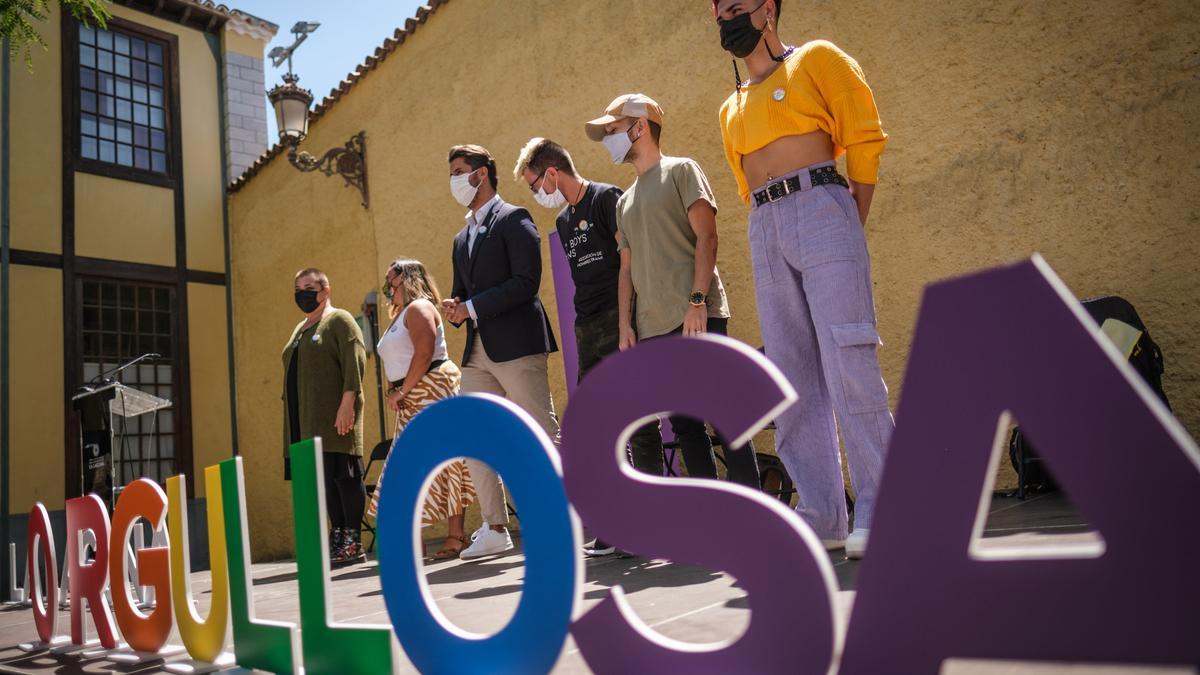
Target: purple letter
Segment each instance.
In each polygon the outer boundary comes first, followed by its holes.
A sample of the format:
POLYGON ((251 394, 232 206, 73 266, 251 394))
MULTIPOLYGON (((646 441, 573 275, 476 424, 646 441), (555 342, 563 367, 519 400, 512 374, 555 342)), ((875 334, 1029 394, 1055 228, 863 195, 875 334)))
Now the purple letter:
POLYGON ((1200 665, 1200 644, 1195 629, 1200 596, 1200 543, 1194 535, 1200 510, 1198 448, 1117 351, 1097 337, 1097 327, 1039 256, 1028 262, 930 286, 924 296, 880 496, 869 555, 860 569, 842 673, 937 673, 944 658, 1008 659, 1200 665), (1035 559, 1026 553, 1001 560, 971 550, 983 489, 996 469, 992 453, 999 420, 1010 411, 1035 443, 1046 464, 1105 542, 1086 551, 1055 551, 1035 559), (1035 608, 1022 599, 1037 598, 1035 608))
POLYGON ((734 575, 748 594, 752 612, 749 628, 739 640, 681 650, 634 617, 619 588, 575 622, 571 631, 588 665, 596 672, 673 672, 706 673, 752 672, 827 673, 835 644, 833 591, 837 588, 829 561, 817 537, 796 514, 777 501, 743 487, 718 481, 654 477, 635 472, 624 459, 624 446, 632 430, 658 413, 677 413, 708 421, 737 447, 795 399, 795 392, 772 364, 745 345, 724 337, 657 339, 606 359, 590 373, 573 395, 563 426, 563 469, 568 493, 582 520, 607 542, 638 553, 722 570, 734 575), (644 514, 675 513, 694 524, 694 529, 673 529, 644 514))

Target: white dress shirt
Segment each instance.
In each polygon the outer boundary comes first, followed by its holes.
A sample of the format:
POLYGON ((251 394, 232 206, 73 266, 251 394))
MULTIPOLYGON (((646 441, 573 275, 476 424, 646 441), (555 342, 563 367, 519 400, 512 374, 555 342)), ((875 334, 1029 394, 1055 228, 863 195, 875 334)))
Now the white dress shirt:
MULTIPOLYGON (((476 240, 486 232, 484 225, 490 212, 500 204, 500 196, 496 194, 477 209, 466 214, 466 219, 468 230, 468 257, 472 254, 476 240)), ((467 300, 465 304, 471 319, 478 325, 478 319, 471 300, 467 300)))

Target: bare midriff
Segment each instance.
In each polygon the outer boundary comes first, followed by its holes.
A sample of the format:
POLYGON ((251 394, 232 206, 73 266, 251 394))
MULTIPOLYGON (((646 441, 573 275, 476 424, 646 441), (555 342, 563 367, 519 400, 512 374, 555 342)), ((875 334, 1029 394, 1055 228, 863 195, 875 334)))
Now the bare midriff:
POLYGON ((772 181, 807 166, 834 159, 834 145, 830 135, 820 129, 806 134, 783 136, 763 147, 742 157, 742 168, 752 193, 759 190, 772 181))

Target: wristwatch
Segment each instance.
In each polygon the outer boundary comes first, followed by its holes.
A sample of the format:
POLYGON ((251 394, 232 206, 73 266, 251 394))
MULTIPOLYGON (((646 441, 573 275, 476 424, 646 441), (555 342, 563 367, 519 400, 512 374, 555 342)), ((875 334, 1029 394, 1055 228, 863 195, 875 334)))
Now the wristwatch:
POLYGON ((693 291, 689 297, 689 304, 693 306, 702 306, 706 304, 706 294, 701 291, 693 291))

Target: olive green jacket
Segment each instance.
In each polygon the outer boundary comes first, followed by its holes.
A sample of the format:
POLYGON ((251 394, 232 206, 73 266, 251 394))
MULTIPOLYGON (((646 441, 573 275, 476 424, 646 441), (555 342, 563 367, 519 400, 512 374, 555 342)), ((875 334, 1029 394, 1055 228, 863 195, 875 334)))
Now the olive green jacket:
POLYGON ((300 439, 322 437, 323 451, 363 456, 363 391, 362 382, 366 359, 362 331, 349 312, 336 308, 325 315, 312 327, 302 331, 303 320, 297 325, 282 352, 284 417, 283 423, 284 455, 286 459, 290 440, 290 422, 288 415, 286 376, 293 349, 298 349, 297 362, 298 372, 297 381, 300 439), (343 392, 356 391, 354 431, 343 436, 335 431, 336 416, 343 392))

